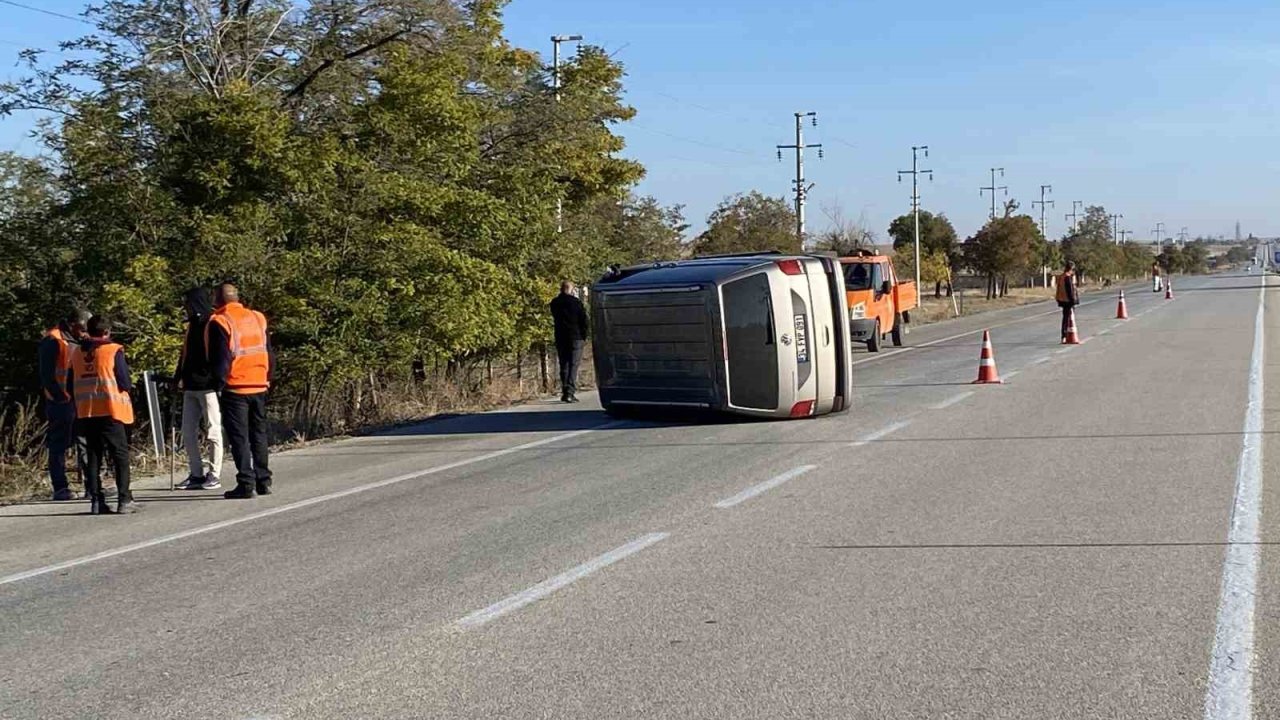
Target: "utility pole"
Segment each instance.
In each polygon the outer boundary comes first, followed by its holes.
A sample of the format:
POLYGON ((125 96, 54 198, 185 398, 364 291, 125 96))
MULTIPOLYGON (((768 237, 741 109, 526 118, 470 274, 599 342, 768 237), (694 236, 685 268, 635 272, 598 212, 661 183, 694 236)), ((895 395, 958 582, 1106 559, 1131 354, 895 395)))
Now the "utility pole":
POLYGON ((810 118, 813 126, 817 126, 816 112, 794 112, 796 128, 796 139, 793 145, 776 145, 779 162, 782 158, 782 149, 794 149, 796 154, 795 200, 796 226, 797 238, 803 249, 805 240, 805 205, 807 193, 813 185, 805 185, 803 157, 805 148, 817 148, 819 160, 823 157, 822 144, 805 144, 803 138, 803 122, 805 118, 810 118))
POLYGON ((1001 178, 1004 176, 1004 168, 991 168, 991 186, 980 188, 980 196, 987 191, 991 191, 991 205, 990 218, 995 220, 996 212, 996 192, 1002 189, 1007 197, 1008 186, 996 186, 996 173, 998 172, 1001 178))
POLYGON ((1083 207, 1083 201, 1072 201, 1072 212, 1064 215, 1064 219, 1070 222, 1070 231, 1073 235, 1076 232, 1077 228, 1078 209, 1083 207))
POLYGON ((908 174, 912 176, 912 207, 914 219, 914 234, 915 280, 918 293, 921 286, 921 268, 920 245, 919 213, 920 207, 918 189, 918 175, 922 173, 928 173, 931 182, 933 178, 932 170, 918 170, 918 152, 923 151, 924 157, 928 158, 928 146, 912 146, 912 169, 908 171, 902 170, 898 171, 898 181, 901 182, 903 175, 908 174))
POLYGON ((1052 185, 1040 185, 1041 200, 1032 202, 1033 209, 1036 205, 1040 205, 1041 223, 1040 223, 1042 235, 1047 239, 1047 222, 1045 214, 1046 206, 1054 206, 1056 201, 1050 200, 1046 200, 1046 194, 1052 192, 1052 185))
POLYGON ((1157 222, 1155 227, 1152 232, 1153 232, 1157 246, 1162 246, 1161 237, 1164 232, 1165 223, 1161 222, 1157 222))
MULTIPOLYGON (((564 42, 579 42, 583 39, 583 35, 554 35, 550 38, 553 45, 553 72, 552 77, 554 94, 554 98, 557 104, 560 100, 560 44, 564 42)), ((563 229, 563 198, 557 198, 556 211, 556 233, 561 233, 563 229)))
POLYGON ((1185 226, 1183 226, 1178 234, 1180 246, 1185 246, 1188 235, 1188 228, 1185 226))
POLYGON ((1113 240, 1117 245, 1119 244, 1118 229, 1118 220, 1124 217, 1122 214, 1112 214, 1108 216, 1113 221, 1113 240))
POLYGON ((1121 243, 1127 243, 1127 236, 1132 235, 1134 231, 1123 229, 1118 231, 1121 243))

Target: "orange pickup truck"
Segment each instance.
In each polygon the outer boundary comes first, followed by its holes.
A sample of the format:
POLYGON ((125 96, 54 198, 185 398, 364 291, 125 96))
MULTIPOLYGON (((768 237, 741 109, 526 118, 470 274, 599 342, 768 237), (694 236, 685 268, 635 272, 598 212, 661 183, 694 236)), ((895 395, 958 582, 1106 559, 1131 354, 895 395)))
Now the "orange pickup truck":
POLYGON ((915 281, 900 281, 889 257, 862 252, 857 255, 839 258, 845 275, 851 337, 854 342, 865 342, 869 351, 879 352, 885 335, 890 336, 894 346, 901 346, 907 325, 910 321, 910 311, 918 306, 919 296, 915 281))

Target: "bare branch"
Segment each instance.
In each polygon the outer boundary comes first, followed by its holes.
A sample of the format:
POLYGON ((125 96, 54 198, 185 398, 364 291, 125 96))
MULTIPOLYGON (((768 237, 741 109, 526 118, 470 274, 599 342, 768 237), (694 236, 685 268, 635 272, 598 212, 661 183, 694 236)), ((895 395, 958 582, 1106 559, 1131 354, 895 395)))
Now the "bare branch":
POLYGON ((409 29, 402 29, 347 53, 337 59, 331 58, 325 60, 308 74, 302 81, 285 95, 285 101, 292 100, 301 96, 320 74, 332 67, 337 63, 352 60, 398 40, 411 33, 409 29))

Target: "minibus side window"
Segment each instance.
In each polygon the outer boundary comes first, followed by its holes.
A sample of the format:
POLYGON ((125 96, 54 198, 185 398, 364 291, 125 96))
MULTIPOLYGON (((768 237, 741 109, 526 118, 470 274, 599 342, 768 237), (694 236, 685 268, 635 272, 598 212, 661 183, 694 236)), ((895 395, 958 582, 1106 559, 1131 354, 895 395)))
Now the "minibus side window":
POLYGON ((770 282, 767 274, 759 273, 727 283, 722 287, 723 311, 728 372, 729 402, 736 407, 773 410, 778 407, 778 354, 773 334, 776 330, 770 293, 770 282))

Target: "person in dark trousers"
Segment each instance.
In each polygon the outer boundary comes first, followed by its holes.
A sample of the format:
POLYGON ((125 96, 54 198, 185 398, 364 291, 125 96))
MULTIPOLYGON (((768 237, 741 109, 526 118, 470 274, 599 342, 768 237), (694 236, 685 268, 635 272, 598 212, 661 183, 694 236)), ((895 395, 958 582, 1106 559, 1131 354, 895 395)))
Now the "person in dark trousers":
POLYGON ((213 305, 208 291, 204 288, 193 288, 185 294, 185 309, 188 322, 177 368, 174 376, 182 393, 182 431, 189 469, 188 477, 178 488, 190 490, 213 490, 221 487, 220 478, 224 455, 221 413, 215 382, 204 344, 205 330, 213 311, 213 305), (205 432, 211 455, 207 463, 202 456, 201 430, 205 432))
POLYGON ((205 343, 219 398, 225 431, 237 472, 235 488, 224 493, 226 499, 246 499, 271 494, 273 477, 269 467, 269 440, 266 403, 275 363, 270 343, 266 318, 259 312, 245 307, 240 301, 237 287, 224 282, 215 289, 215 310, 206 328, 205 343))
POLYGON ((87 448, 85 483, 91 514, 112 514, 101 485, 101 472, 104 459, 109 455, 113 464, 117 491, 117 504, 114 512, 124 514, 137 512, 141 506, 133 500, 130 488, 130 464, 127 426, 135 421, 129 393, 132 389, 129 369, 122 346, 111 341, 111 324, 105 317, 95 316, 88 323, 88 336, 71 355, 72 394, 76 407, 76 433, 84 438, 87 448))
POLYGON ((561 283, 560 294, 549 304, 554 323, 554 336, 560 371, 560 378, 562 390, 561 401, 568 403, 579 402, 576 396, 577 386, 577 377, 588 332, 588 318, 584 305, 574 293, 576 287, 569 280, 561 283))
POLYGON ((1057 279, 1056 299, 1062 311, 1061 339, 1066 339, 1074 307, 1079 304, 1079 299, 1075 276, 1075 262, 1068 261, 1065 266, 1064 271, 1057 279))
POLYGON ((86 311, 78 309, 71 312, 57 324, 46 331, 38 346, 38 368, 48 427, 46 434, 46 445, 48 453, 48 470, 52 487, 52 501, 69 501, 78 499, 76 493, 70 489, 66 468, 66 450, 75 444, 77 463, 83 473, 85 462, 85 449, 75 432, 75 405, 69 393, 69 378, 71 354, 83 337, 90 314, 86 311))

